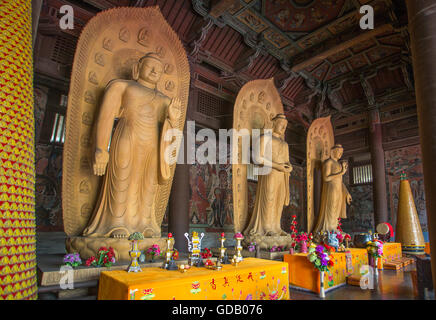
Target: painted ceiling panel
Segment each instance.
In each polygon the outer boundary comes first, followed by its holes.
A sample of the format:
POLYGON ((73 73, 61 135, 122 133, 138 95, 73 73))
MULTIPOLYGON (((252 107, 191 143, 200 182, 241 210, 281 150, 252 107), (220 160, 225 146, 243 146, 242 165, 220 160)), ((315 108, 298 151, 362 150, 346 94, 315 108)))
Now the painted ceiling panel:
POLYGON ((340 12, 345 2, 345 0, 270 0, 263 0, 263 13, 269 20, 283 31, 304 32, 310 32, 330 22, 336 18, 340 12))

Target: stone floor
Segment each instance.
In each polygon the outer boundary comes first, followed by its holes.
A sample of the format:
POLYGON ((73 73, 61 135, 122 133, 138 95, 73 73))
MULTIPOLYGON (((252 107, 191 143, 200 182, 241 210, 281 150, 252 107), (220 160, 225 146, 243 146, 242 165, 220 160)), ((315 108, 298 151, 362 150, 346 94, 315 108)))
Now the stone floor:
MULTIPOLYGON (((374 290, 362 289, 357 286, 346 285, 333 290, 326 293, 325 300, 418 300, 425 299, 434 300, 434 291, 429 291, 426 297, 418 295, 418 291, 416 285, 413 280, 413 274, 416 270, 415 264, 407 266, 402 270, 381 270, 379 273, 378 280, 374 281, 374 290)), ((320 300, 318 294, 292 289, 290 289, 290 296, 292 300, 320 300)))

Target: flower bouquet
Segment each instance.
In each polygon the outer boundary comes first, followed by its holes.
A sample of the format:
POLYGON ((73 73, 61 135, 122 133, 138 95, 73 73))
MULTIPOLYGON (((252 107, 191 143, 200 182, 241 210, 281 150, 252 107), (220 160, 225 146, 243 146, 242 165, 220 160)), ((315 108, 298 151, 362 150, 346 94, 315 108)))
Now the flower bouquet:
POLYGON ((367 249, 370 262, 370 264, 375 270, 376 275, 378 272, 377 266, 378 262, 378 258, 381 258, 383 255, 383 244, 381 241, 377 240, 372 240, 374 241, 369 241, 367 244, 367 249))
POLYGON ((250 242, 247 248, 249 252, 254 252, 256 248, 256 242, 250 242))
POLYGON ((212 257, 212 254, 209 248, 204 248, 204 252, 201 253, 202 258, 205 259, 212 257))
POLYGON ((152 245, 152 246, 148 248, 146 252, 151 258, 150 262, 153 262, 155 257, 155 256, 159 256, 161 252, 159 245, 155 244, 152 245))
POLYGON ((174 260, 178 260, 179 256, 179 251, 177 249, 173 249, 172 257, 174 260))
POLYGON ((215 268, 214 267, 214 263, 209 259, 207 259, 205 263, 205 267, 211 269, 215 268))
POLYGON ((297 244, 295 239, 297 235, 298 231, 297 226, 296 215, 292 215, 291 226, 290 228, 291 232, 291 237, 293 241, 291 244, 290 248, 290 252, 297 249, 297 244))
POLYGON ((342 225, 341 218, 338 218, 338 222, 337 229, 338 233, 342 233, 343 232, 342 227, 342 225))
POLYGON ((269 248, 269 252, 280 252, 284 251, 284 247, 282 246, 277 246, 275 245, 269 248))
POLYGON ((320 284, 321 282, 320 291, 320 297, 323 298, 325 297, 324 280, 324 272, 326 272, 330 275, 328 276, 329 282, 328 281, 329 286, 333 286, 333 277, 331 277, 330 268, 334 266, 333 260, 330 254, 330 246, 323 244, 318 245, 312 244, 309 246, 307 258, 320 272, 320 284))
POLYGON ((66 254, 63 259, 63 261, 65 264, 66 265, 73 267, 73 268, 78 266, 82 264, 82 262, 79 253, 73 253, 69 254, 66 254))
POLYGON ((86 266, 102 267, 103 266, 107 267, 111 267, 114 262, 115 264, 115 256, 114 251, 112 247, 107 248, 105 247, 101 247, 98 251, 98 260, 95 256, 91 256, 86 262, 86 266))
POLYGON ((296 235, 295 240, 299 246, 299 251, 302 253, 307 253, 307 242, 308 238, 307 233, 303 232, 300 232, 300 233, 296 235))
POLYGON ((378 240, 373 240, 375 241, 369 241, 367 244, 367 248, 368 254, 375 258, 381 258, 383 254, 383 244, 382 242, 378 240))

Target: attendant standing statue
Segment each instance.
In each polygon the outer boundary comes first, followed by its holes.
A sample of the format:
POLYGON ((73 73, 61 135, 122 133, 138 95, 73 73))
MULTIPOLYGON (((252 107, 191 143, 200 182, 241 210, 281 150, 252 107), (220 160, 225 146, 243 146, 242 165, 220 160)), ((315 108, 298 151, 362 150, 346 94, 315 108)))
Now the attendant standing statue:
POLYGON ((175 168, 175 161, 181 140, 181 135, 184 125, 188 100, 190 78, 189 63, 182 43, 156 6, 144 8, 115 8, 99 13, 88 22, 81 34, 77 47, 74 61, 69 95, 63 165, 63 207, 64 229, 67 234, 66 247, 68 252, 79 252, 82 258, 96 257, 99 247, 113 247, 117 261, 128 261, 130 245, 128 236, 136 232, 143 233, 144 239, 138 245, 140 250, 145 250, 154 244, 164 247, 166 238, 161 238, 161 225, 168 201, 175 168))
POLYGON ((285 206, 289 205, 290 196, 289 180, 292 169, 289 159, 289 148, 284 136, 288 123, 283 108, 280 96, 272 78, 265 80, 253 80, 244 85, 239 92, 235 103, 233 121, 234 134, 233 138, 234 148, 239 158, 232 165, 233 201, 234 223, 235 233, 244 233, 243 246, 247 247, 251 243, 256 243, 256 247, 265 250, 274 246, 282 246, 286 248, 291 245, 292 239, 290 235, 281 229, 281 218, 285 206), (258 169, 258 179, 254 210, 250 212, 248 206, 248 193, 247 178, 248 164, 244 163, 242 155, 247 149, 244 145, 244 130, 248 136, 248 140, 253 143, 252 163, 253 167, 258 169))
POLYGON ((250 221, 244 233, 251 236, 287 236, 288 234, 282 230, 280 225, 283 208, 289 204, 290 197, 289 190, 289 177, 292 170, 292 166, 289 160, 289 150, 287 142, 284 139, 284 134, 286 130, 288 122, 284 114, 279 114, 272 119, 273 125, 272 140, 265 139, 265 135, 260 136, 260 152, 256 160, 256 162, 262 165, 271 167, 271 172, 266 175, 259 175, 256 192, 255 205, 250 221), (271 143, 271 156, 269 157, 264 154, 264 145, 266 143, 271 143))
POLYGON ((338 218, 346 218, 346 204, 351 204, 352 198, 343 182, 343 176, 349 167, 346 161, 340 162, 339 161, 343 153, 343 147, 339 144, 332 146, 330 158, 324 161, 322 168, 322 187, 320 209, 317 222, 313 230, 314 233, 326 231, 330 232, 336 230, 338 223, 338 218))

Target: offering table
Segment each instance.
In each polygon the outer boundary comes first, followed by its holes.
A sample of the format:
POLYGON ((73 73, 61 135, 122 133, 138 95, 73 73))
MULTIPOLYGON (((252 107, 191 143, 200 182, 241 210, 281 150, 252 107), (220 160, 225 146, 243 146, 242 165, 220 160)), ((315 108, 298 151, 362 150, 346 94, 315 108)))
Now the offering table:
POLYGON ((236 266, 230 265, 223 265, 221 271, 202 268, 192 267, 185 273, 178 271, 169 271, 159 268, 149 268, 137 273, 130 273, 120 270, 102 272, 100 276, 98 295, 98 299, 105 300, 176 300, 252 300, 268 300, 289 299, 288 263, 252 258, 246 258, 236 266))
POLYGON ((402 257, 402 252, 401 243, 388 242, 383 244, 383 255, 381 259, 378 259, 378 269, 383 269, 383 264, 389 261, 401 259, 402 257))
MULTIPOLYGON (((334 266, 330 268, 330 273, 324 271, 324 278, 325 290, 326 292, 332 289, 346 284, 346 277, 352 274, 359 274, 361 265, 368 265, 368 255, 366 249, 358 249, 352 248, 348 250, 352 260, 347 264, 346 252, 338 252, 332 253, 334 264, 334 266)), ((299 289, 320 293, 320 273, 307 258, 307 253, 298 253, 292 255, 287 253, 284 257, 284 262, 288 263, 289 273, 289 280, 290 286, 299 289)))

